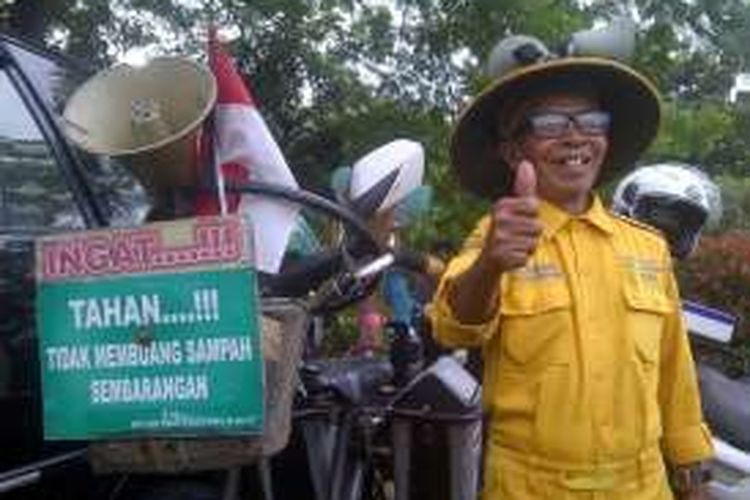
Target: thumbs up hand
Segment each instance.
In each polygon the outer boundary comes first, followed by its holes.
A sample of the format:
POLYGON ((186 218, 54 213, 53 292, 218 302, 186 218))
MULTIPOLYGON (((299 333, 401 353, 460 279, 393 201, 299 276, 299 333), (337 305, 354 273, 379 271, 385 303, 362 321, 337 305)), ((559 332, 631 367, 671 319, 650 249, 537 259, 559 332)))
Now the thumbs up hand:
POLYGON ((542 231, 542 225, 538 218, 538 209, 539 201, 536 194, 536 174, 533 164, 527 160, 523 160, 517 165, 513 187, 513 192, 506 196, 501 198, 494 203, 491 210, 491 224, 480 258, 494 270, 500 273, 523 267, 535 250, 542 231))
POLYGON ((522 160, 518 166, 516 172, 513 189, 513 194, 518 197, 525 197, 529 198, 536 197, 536 174, 533 166, 529 160, 522 160))

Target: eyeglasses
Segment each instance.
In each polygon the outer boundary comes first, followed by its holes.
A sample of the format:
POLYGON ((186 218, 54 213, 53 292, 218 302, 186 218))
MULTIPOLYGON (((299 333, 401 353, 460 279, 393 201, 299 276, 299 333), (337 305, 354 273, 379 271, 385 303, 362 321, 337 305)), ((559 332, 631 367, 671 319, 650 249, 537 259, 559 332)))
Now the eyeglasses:
POLYGON ((520 129, 518 133, 530 132, 535 136, 541 138, 559 138, 569 131, 570 126, 574 124, 580 133, 586 135, 603 135, 608 132, 612 118, 608 112, 596 110, 568 113, 556 111, 542 111, 534 113, 526 117, 524 126, 520 129))

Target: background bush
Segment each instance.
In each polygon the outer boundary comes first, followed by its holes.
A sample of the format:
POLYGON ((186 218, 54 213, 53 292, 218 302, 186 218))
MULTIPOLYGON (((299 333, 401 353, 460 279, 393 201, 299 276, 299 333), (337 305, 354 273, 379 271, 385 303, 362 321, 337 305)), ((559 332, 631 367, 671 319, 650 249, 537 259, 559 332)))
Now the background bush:
POLYGON ((717 235, 703 236, 696 253, 685 261, 677 264, 677 274, 683 298, 725 311, 738 317, 740 321, 736 336, 744 344, 750 343, 750 232, 742 231, 735 231, 717 235))

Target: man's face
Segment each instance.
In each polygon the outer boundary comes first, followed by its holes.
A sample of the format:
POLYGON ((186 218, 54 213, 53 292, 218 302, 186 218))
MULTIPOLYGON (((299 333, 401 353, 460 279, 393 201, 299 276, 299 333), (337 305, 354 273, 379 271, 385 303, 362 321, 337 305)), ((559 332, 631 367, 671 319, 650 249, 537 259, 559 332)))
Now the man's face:
POLYGON ((535 167, 537 178, 537 192, 540 197, 572 212, 579 213, 587 208, 590 200, 589 194, 597 179, 606 154, 608 145, 607 134, 609 123, 609 115, 602 112, 594 98, 569 94, 557 93, 538 98, 526 106, 520 105, 512 120, 516 133, 509 143, 512 153, 506 157, 511 165, 516 165, 523 159, 530 160, 535 167))

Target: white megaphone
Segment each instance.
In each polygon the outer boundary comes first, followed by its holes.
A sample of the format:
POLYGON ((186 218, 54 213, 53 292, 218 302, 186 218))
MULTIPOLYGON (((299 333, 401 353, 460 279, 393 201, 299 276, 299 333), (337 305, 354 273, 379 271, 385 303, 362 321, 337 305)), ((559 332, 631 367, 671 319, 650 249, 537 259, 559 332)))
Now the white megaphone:
POLYGON ((65 133, 77 145, 87 152, 121 158, 133 172, 152 198, 156 199, 179 188, 198 185, 198 139, 203 122, 215 103, 217 91, 214 77, 206 66, 182 57, 158 57, 141 67, 120 64, 96 74, 77 89, 67 103, 63 115, 65 133))

